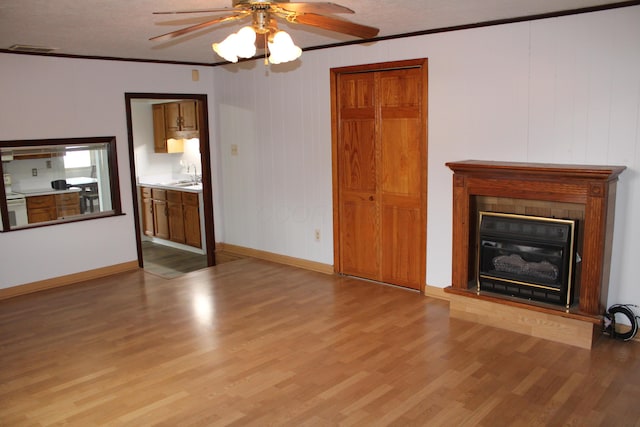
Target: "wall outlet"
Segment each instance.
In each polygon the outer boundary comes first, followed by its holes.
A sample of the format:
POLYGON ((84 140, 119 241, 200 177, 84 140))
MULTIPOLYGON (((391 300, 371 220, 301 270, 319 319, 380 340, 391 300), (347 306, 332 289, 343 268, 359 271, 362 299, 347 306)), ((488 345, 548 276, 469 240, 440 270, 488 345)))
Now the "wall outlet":
POLYGON ((34 177, 38 175, 38 171, 37 168, 33 168, 32 171, 32 176, 34 176, 34 177))
POLYGON ((46 163, 46 167, 47 169, 51 169, 52 167, 52 165, 51 160, 47 160, 46 163))
POLYGON ((320 231, 319 229, 315 229, 314 233, 315 239, 316 241, 320 241, 320 231))
POLYGON ((233 156, 237 156, 238 154, 238 145, 236 144, 232 144, 231 147, 231 155, 233 156))

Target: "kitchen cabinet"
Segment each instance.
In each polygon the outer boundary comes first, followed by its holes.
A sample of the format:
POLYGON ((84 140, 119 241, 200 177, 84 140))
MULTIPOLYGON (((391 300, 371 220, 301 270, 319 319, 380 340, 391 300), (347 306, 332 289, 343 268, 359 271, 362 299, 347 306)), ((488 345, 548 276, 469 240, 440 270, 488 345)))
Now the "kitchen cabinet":
POLYGON ((152 191, 153 215, 154 221, 154 236, 164 239, 169 239, 169 229, 168 208, 166 198, 166 190, 153 188, 152 191))
MULTIPOLYGON (((168 137, 171 137, 179 132, 191 132, 198 131, 197 101, 193 100, 189 100, 185 101, 182 101, 164 104, 165 124, 166 133, 168 137)), ((177 137, 181 137, 179 133, 177 137)))
POLYGON ((154 221, 153 204, 152 197, 151 188, 147 187, 141 187, 142 211, 143 233, 148 236, 154 236, 154 221))
POLYGON ((179 243, 185 243, 185 227, 183 213, 182 196, 184 192, 169 190, 167 193, 168 214, 169 232, 170 240, 179 243))
POLYGON ((55 195, 55 203, 57 211, 57 218, 72 216, 81 214, 80 205, 80 201, 79 192, 75 191, 55 195))
POLYGON ((27 206, 28 224, 50 221, 57 219, 57 212, 54 195, 41 195, 39 196, 31 196, 26 198, 27 206))
POLYGON ((185 151, 182 139, 194 138, 199 136, 198 115, 197 101, 192 100, 158 104, 152 106, 154 136, 154 151, 157 153, 177 153, 185 151))
POLYGON ((167 153, 168 149, 165 125, 164 112, 164 104, 154 104, 152 107, 153 122, 154 144, 154 152, 159 153, 167 153))
POLYGON ((141 186, 143 234, 167 240, 200 248, 202 247, 198 193, 175 190, 168 190, 141 186))
POLYGON ((67 192, 65 193, 33 196, 26 197, 28 222, 29 224, 41 222, 52 221, 57 219, 76 215, 80 215, 80 202, 78 192, 67 192))
POLYGON ((188 245, 200 248, 202 247, 201 236, 198 194, 184 192, 182 200, 183 202, 183 211, 185 234, 185 240, 188 245))

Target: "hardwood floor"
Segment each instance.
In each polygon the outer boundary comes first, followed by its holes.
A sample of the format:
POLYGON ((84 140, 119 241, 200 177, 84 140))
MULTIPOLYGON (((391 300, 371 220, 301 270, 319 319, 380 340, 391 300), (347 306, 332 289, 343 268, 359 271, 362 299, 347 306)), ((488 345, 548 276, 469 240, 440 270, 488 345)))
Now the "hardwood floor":
POLYGON ((244 259, 189 273, 169 281, 141 270, 0 301, 0 426, 70 425, 191 426, 342 425, 451 426, 554 425, 599 426, 639 425, 640 413, 640 345, 601 338, 590 351, 450 318, 447 303, 409 291, 349 278, 321 274, 254 259, 244 259))

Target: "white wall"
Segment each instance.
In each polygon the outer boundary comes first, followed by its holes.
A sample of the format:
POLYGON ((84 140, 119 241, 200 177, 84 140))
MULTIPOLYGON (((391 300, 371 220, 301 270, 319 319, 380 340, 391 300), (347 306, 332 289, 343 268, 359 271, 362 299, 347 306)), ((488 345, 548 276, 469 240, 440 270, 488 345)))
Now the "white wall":
POLYGON ((424 57, 429 58, 429 155, 427 284, 441 288, 451 284, 451 171, 443 165, 448 161, 472 159, 559 163, 624 165, 628 167, 619 181, 609 302, 640 303, 640 294, 635 267, 640 249, 640 227, 633 212, 640 207, 640 6, 616 10, 381 42, 365 46, 351 46, 303 53, 301 64, 291 65, 286 73, 267 69, 258 61, 214 69, 217 92, 215 112, 221 163, 225 242, 326 263, 333 264, 329 68, 334 67, 424 57), (314 229, 321 229, 321 242, 314 241, 314 229), (238 145, 238 156, 231 156, 231 144, 238 145))
POLYGON ((3 99, 0 109, 1 140, 104 136, 115 135, 117 140, 118 163, 121 197, 124 215, 120 216, 0 234, 0 288, 4 288, 136 260, 135 234, 129 165, 128 143, 124 93, 131 92, 206 94, 212 98, 212 68, 199 68, 201 79, 198 83, 191 80, 191 66, 166 65, 92 60, 68 59, 9 54, 0 54, 0 89, 3 99))

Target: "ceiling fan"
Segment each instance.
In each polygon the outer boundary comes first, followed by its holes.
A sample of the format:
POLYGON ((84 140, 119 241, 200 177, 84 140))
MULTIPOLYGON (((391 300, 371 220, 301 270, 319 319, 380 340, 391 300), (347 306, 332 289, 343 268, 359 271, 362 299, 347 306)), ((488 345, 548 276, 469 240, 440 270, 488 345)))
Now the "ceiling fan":
POLYGON ((154 14, 190 14, 231 12, 223 16, 151 38, 150 40, 166 40, 182 36, 221 23, 229 22, 251 17, 252 24, 229 36, 223 42, 212 45, 214 51, 230 62, 237 62, 238 58, 252 58, 256 51, 255 42, 267 47, 270 54, 269 61, 273 63, 287 62, 297 59, 301 53, 301 49, 295 45, 288 34, 278 29, 276 18, 283 19, 289 23, 307 25, 366 39, 375 37, 380 29, 352 22, 326 14, 354 14, 352 9, 330 2, 289 2, 289 0, 233 0, 233 8, 218 8, 184 11, 154 12, 154 14))

